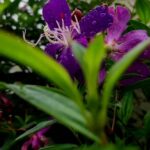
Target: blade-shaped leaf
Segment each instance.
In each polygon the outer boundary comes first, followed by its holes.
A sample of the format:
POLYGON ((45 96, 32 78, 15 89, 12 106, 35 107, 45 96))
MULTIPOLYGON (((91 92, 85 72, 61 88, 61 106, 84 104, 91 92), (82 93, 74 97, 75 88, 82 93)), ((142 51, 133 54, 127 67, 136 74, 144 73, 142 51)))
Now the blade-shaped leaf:
POLYGON ((75 150, 73 149, 77 148, 77 146, 72 144, 63 144, 61 145, 54 145, 42 148, 39 150, 75 150))
POLYGON ((88 128, 89 124, 86 119, 83 115, 82 112, 79 107, 76 103, 72 101, 68 98, 57 93, 51 91, 47 88, 39 87, 40 86, 22 85, 10 84, 0 83, 7 88, 11 89, 13 91, 19 96, 36 107, 40 109, 50 115, 54 116, 57 120, 66 125, 80 132, 90 138, 96 141, 100 141, 99 140, 96 135, 93 134, 88 128))
POLYGON ((150 123, 150 112, 149 112, 145 115, 144 120, 144 132, 146 137, 150 137, 150 127, 149 129, 150 123))
POLYGON ((135 5, 136 11, 139 16, 142 22, 143 21, 144 23, 148 23, 150 20, 150 1, 148 0, 136 0, 136 4, 135 5))
POLYGON ((88 46, 87 52, 84 57, 85 67, 85 71, 84 69, 87 84, 89 99, 93 99, 98 97, 97 89, 98 87, 98 77, 100 69, 100 66, 105 56, 106 51, 104 45, 104 40, 102 35, 96 37, 95 38, 91 44, 90 42, 89 48, 88 46))
POLYGON ((133 93, 131 92, 127 92, 123 97, 122 101, 121 102, 121 107, 118 113, 119 117, 125 125, 126 125, 132 114, 133 110, 133 93))
POLYGON ((119 149, 126 150, 138 150, 138 148, 132 146, 118 145, 117 144, 113 145, 113 144, 99 145, 93 144, 95 145, 83 145, 78 148, 73 149, 76 150, 121 150, 119 149))
POLYGON ((72 48, 73 46, 73 51, 82 68, 86 80, 87 88, 88 100, 89 98, 90 105, 90 107, 92 103, 93 105, 93 101, 97 101, 98 97, 98 91, 97 93, 99 73, 101 64, 105 56, 106 51, 104 45, 104 40, 102 35, 98 35, 100 36, 96 36, 94 40, 90 43, 88 48, 86 49, 78 44, 77 43, 73 43, 72 48))
POLYGON ((51 81, 52 81, 64 90, 65 94, 72 98, 74 101, 74 99, 80 103, 81 103, 80 99, 80 95, 76 87, 73 83, 69 75, 65 69, 51 58, 46 55, 41 51, 35 48, 33 48, 17 37, 12 35, 11 34, 0 31, 0 42, 1 40, 0 49, 0 55, 7 57, 20 63, 24 65, 25 65, 29 66, 42 75, 51 81))
POLYGON ((142 30, 140 29, 145 30, 146 30, 149 36, 150 34, 150 27, 146 25, 140 21, 134 20, 132 20, 129 22, 128 31, 137 30, 142 30))
POLYGON ((34 127, 26 131, 18 137, 15 139, 15 142, 20 140, 25 137, 30 135, 46 127, 48 127, 53 124, 57 122, 55 120, 51 120, 49 121, 45 121, 41 122, 34 127))
POLYGON ((110 69, 108 74, 106 78, 106 81, 104 85, 104 89, 102 99, 102 106, 100 111, 100 115, 99 119, 100 123, 102 126, 103 127, 106 121, 107 111, 108 106, 109 102, 109 100, 111 96, 113 89, 115 86, 117 82, 120 78, 121 76, 134 61, 150 44, 150 39, 147 39, 147 40, 139 44, 134 48, 131 50, 118 62, 110 69))
POLYGON ((81 68, 84 69, 85 65, 84 67, 84 63, 83 59, 87 49, 78 43, 74 41, 72 44, 72 49, 76 59, 77 59, 79 64, 80 64, 81 68))

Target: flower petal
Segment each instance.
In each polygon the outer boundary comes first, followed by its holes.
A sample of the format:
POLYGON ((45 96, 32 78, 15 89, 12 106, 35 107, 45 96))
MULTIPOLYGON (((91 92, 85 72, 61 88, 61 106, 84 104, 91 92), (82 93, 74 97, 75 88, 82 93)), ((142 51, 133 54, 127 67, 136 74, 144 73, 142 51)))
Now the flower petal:
POLYGON ((21 150, 28 150, 30 145, 32 144, 32 140, 31 139, 27 141, 22 145, 21 150))
POLYGON ((40 137, 47 133, 50 128, 51 127, 47 127, 42 129, 35 134, 39 135, 37 136, 40 137))
POLYGON ((78 72, 80 69, 79 65, 75 59, 72 53, 70 48, 66 49, 64 49, 62 53, 58 59, 58 62, 64 66, 68 71, 70 73, 71 77, 75 77, 78 72))
POLYGON ((134 84, 139 81, 146 79, 142 77, 137 76, 135 77, 130 78, 120 81, 120 85, 126 87, 124 86, 128 86, 134 84))
POLYGON ((145 59, 150 59, 150 47, 147 47, 149 48, 145 50, 145 53, 144 51, 140 58, 145 59))
POLYGON ((98 6, 98 7, 92 10, 85 16, 81 19, 79 23, 80 23, 81 33, 87 37, 92 37, 99 32, 103 31, 109 27, 112 23, 113 21, 112 17, 108 12, 108 7, 106 6, 98 6))
POLYGON ((132 73, 136 74, 136 76, 126 79, 125 79, 121 81, 121 85, 125 86, 130 85, 136 83, 136 82, 144 79, 150 76, 150 67, 149 69, 147 65, 143 63, 138 61, 139 62, 136 62, 130 67, 129 68, 127 71, 127 73, 129 73, 134 74, 132 73))
POLYGON ((103 82, 105 79, 107 73, 105 69, 106 68, 102 68, 99 73, 99 82, 100 84, 103 83, 103 82))
POLYGON ((49 27, 51 30, 57 27, 57 25, 56 21, 58 21, 61 26, 62 24, 62 18, 64 21, 65 26, 70 26, 71 24, 71 12, 67 3, 66 0, 49 0, 47 4, 45 4, 45 6, 43 8, 43 16, 45 20, 49 26, 49 27))
POLYGON ((119 51, 115 51, 110 54, 110 58, 114 61, 119 61, 125 54, 126 53, 117 52, 119 51))
POLYGON ((119 44, 120 42, 120 45, 118 47, 119 51, 122 52, 127 52, 136 46, 136 45, 145 40, 148 39, 148 36, 146 31, 144 30, 135 30, 131 31, 121 37, 118 41, 119 44))
POLYGON ((146 77, 150 75, 150 70, 147 65, 141 62, 136 62, 130 67, 129 68, 127 72, 130 73, 135 73, 142 77, 146 77))
MULTIPOLYGON (((148 37, 147 32, 144 30, 134 30, 132 31, 131 31, 124 35, 118 40, 117 44, 118 44, 115 48, 115 52, 113 52, 111 53, 111 57, 114 61, 118 61, 120 59, 129 51, 136 46, 141 42, 147 39, 148 37)), ((141 56, 142 58, 148 56, 150 56, 150 52, 148 50, 144 52, 141 56)))
POLYGON ((126 8, 122 6, 117 6, 117 7, 115 11, 114 7, 109 7, 109 12, 113 17, 113 22, 112 26, 108 29, 107 34, 106 41, 108 45, 112 45, 113 42, 118 40, 123 32, 124 32, 127 26, 128 21, 129 21, 131 16, 129 10, 126 8))
POLYGON ((83 46, 87 47, 88 43, 87 38, 86 37, 82 35, 79 35, 74 38, 77 42, 83 46))
POLYGON ((32 136, 32 146, 33 150, 36 150, 40 149, 41 145, 41 142, 38 136, 36 134, 32 136))
POLYGON ((56 55, 63 47, 63 45, 59 44, 47 44, 45 49, 45 53, 52 57, 56 59, 56 55))

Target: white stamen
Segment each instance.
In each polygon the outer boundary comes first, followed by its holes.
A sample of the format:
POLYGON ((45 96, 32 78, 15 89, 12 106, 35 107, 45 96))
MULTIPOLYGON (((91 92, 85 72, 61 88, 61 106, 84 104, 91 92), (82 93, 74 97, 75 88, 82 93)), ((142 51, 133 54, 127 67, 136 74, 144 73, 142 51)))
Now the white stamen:
POLYGON ((75 16, 75 22, 76 22, 74 26, 73 26, 80 35, 81 31, 78 19, 77 18, 75 14, 74 18, 75 16))
POLYGON ((65 24, 63 18, 62 21, 62 29, 65 30, 65 24))
POLYGON ((44 34, 41 34, 39 38, 36 43, 31 42, 26 39, 26 28, 24 32, 23 30, 23 38, 25 42, 33 46, 34 47, 38 45, 41 40, 44 36, 44 34))
POLYGON ((72 24, 72 25, 68 27, 69 26, 65 26, 65 23, 63 19, 62 20, 62 24, 60 25, 61 24, 57 21, 56 20, 57 28, 54 28, 52 31, 48 26, 47 24, 44 28, 44 33, 48 41, 53 44, 62 44, 67 47, 68 47, 70 42, 72 39, 72 34, 75 29, 79 35, 81 32, 79 23, 77 18, 75 15, 75 21, 77 22, 73 23, 72 24))
POLYGON ((75 17, 75 21, 73 24, 69 26, 65 26, 65 23, 63 19, 62 18, 62 22, 61 24, 57 21, 56 20, 57 27, 52 30, 47 26, 49 25, 44 26, 44 34, 41 34, 39 38, 36 43, 31 42, 26 39, 26 29, 23 33, 23 37, 24 41, 33 46, 36 46, 41 40, 44 36, 45 36, 48 41, 52 44, 61 44, 65 46, 66 47, 68 47, 70 45, 70 41, 74 40, 73 39, 72 34, 73 36, 74 31, 77 30, 75 31, 79 34, 81 34, 80 26, 78 20, 76 16, 75 17))

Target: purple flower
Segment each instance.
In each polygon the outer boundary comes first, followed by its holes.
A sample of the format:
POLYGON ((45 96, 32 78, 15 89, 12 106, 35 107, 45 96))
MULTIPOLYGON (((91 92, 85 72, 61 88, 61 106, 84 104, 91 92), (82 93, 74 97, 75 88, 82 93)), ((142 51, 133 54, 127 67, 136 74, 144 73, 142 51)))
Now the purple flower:
POLYGON ((7 96, 2 94, 1 92, 0 95, 0 120, 3 119, 5 119, 9 122, 11 122, 11 117, 9 117, 11 113, 12 115, 13 112, 13 108, 14 106, 11 100, 10 99, 9 100, 7 96))
MULTIPOLYGON (((130 11, 126 8, 122 6, 117 6, 116 9, 113 7, 109 7, 109 12, 113 17, 113 22, 112 26, 108 28, 107 33, 106 39, 106 43, 112 50, 110 57, 115 61, 117 61, 123 57, 124 55, 138 44, 148 38, 147 32, 144 30, 134 30, 124 34, 123 33, 126 29, 127 28, 127 24, 131 17, 130 11)), ((136 76, 122 82, 124 86, 125 85, 126 85, 134 83, 139 80, 143 79, 149 76, 150 76, 150 71, 149 69, 143 61, 143 58, 149 59, 150 57, 150 50, 145 50, 145 51, 138 59, 127 71, 127 73, 132 73, 136 74, 136 76)))
POLYGON ((72 77, 77 77, 75 76, 79 75, 80 68, 78 64, 73 55, 72 51, 70 47, 72 40, 76 40, 76 41, 86 47, 88 43, 87 39, 91 38, 99 32, 103 31, 108 28, 111 24, 113 20, 111 15, 109 15, 107 6, 99 6, 93 10, 90 11, 86 16, 82 17, 80 21, 79 22, 76 16, 73 17, 75 21, 71 20, 71 12, 67 3, 66 0, 49 0, 47 4, 43 7, 43 17, 47 24, 44 29, 44 32, 46 37, 49 42, 44 51, 55 59, 67 69, 72 77))
POLYGON ((107 73, 105 67, 103 66, 99 73, 99 84, 102 84, 105 79, 107 73))
POLYGON ((44 128, 38 132, 31 136, 31 138, 22 145, 21 150, 30 150, 28 149, 32 148, 32 150, 38 150, 42 147, 48 144, 48 139, 43 135, 49 130, 49 126, 48 128, 44 128))

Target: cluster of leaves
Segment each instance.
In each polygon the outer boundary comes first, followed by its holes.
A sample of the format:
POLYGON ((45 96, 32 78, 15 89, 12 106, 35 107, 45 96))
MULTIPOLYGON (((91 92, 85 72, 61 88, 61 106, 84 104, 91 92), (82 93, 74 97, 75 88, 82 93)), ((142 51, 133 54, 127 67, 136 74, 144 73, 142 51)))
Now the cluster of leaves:
MULTIPOLYGON (((76 43, 72 43, 73 52, 81 67, 84 75, 86 84, 84 86, 78 87, 77 83, 74 83, 64 68, 52 59, 47 56, 37 48, 33 48, 26 44, 21 39, 6 32, 0 31, 0 81, 0 112, 5 113, 0 116, 0 134, 3 135, 0 139, 2 141, 0 145, 4 150, 13 148, 19 150, 26 138, 35 133, 44 127, 53 126, 58 122, 66 126, 72 136, 75 137, 77 142, 71 141, 72 144, 65 144, 61 142, 55 141, 49 132, 49 136, 54 144, 62 144, 40 148, 43 150, 68 150, 72 149, 77 150, 94 150, 99 149, 118 150, 121 148, 129 150, 139 149, 149 149, 149 132, 150 116, 149 111, 150 105, 149 101, 150 96, 149 89, 150 79, 146 79, 128 87, 120 90, 117 84, 118 80, 122 77, 123 73, 150 43, 149 39, 142 43, 129 52, 122 60, 110 67, 109 71, 104 84, 99 86, 97 80, 99 69, 106 54, 103 37, 99 35, 86 49, 76 43), (5 103, 4 98, 14 104, 2 107, 5 103), (48 121, 49 115, 57 120, 52 119, 48 121), (135 147, 124 145, 135 145, 135 147), (81 134, 85 135, 82 138, 81 134)), ((30 2, 16 0, 12 2, 6 0, 0 7, 0 27, 21 36, 22 29, 29 31, 27 35, 29 38, 36 40, 42 31, 42 24, 44 24, 41 18, 40 10, 44 1, 31 0, 30 2), (22 1, 24 7, 18 7, 22 1), (13 17, 17 15, 19 17, 13 17)), ((149 21, 149 0, 137 0, 135 4, 136 10, 135 15, 138 14, 140 21, 131 20, 128 30, 139 29, 146 29, 150 34, 150 29, 148 25, 149 21)), ((86 12, 94 6, 104 2, 96 0, 90 1, 83 0, 78 2, 74 2, 70 0, 72 10, 77 7, 86 12)), ((60 132, 55 132, 56 136, 60 136, 60 132)), ((42 48, 44 42, 39 44, 42 48)), ((111 1, 105 1, 105 3, 111 3, 111 1)))

